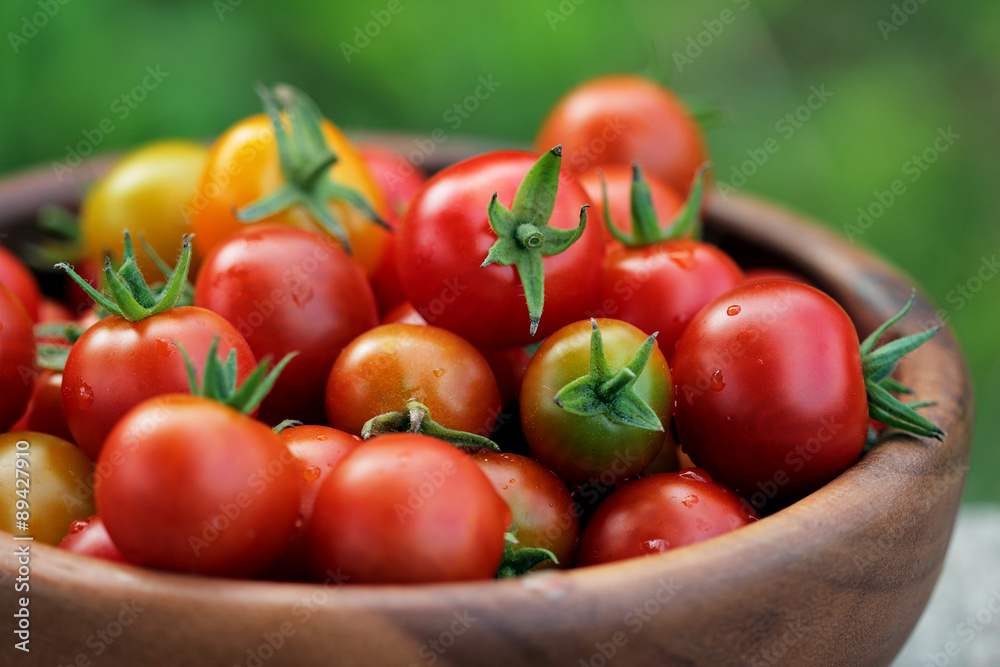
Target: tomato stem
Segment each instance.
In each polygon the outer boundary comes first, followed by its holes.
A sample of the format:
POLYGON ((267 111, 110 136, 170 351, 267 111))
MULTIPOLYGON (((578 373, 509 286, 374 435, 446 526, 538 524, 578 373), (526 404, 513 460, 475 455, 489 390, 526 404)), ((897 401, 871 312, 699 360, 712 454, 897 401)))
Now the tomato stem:
POLYGON ((372 437, 388 433, 413 433, 427 435, 448 442, 457 447, 472 451, 500 451, 498 446, 490 439, 479 435, 447 428, 434 421, 427 406, 417 401, 409 401, 402 411, 385 413, 369 419, 362 428, 361 437, 366 440, 372 437))
POLYGON ((556 564, 560 564, 554 553, 547 549, 536 547, 529 547, 515 548, 514 545, 519 543, 513 533, 507 532, 505 536, 505 545, 503 558, 496 574, 496 579, 512 578, 526 574, 539 564, 551 560, 556 564))
POLYGON ((665 230, 661 229, 653 206, 649 187, 642 174, 638 164, 633 164, 633 177, 631 191, 631 234, 624 233, 614 224, 608 200, 606 182, 602 173, 601 182, 606 225, 611 235, 625 246, 636 248, 679 239, 698 239, 701 235, 700 213, 704 195, 704 175, 711 165, 707 163, 700 167, 696 173, 691 190, 684 205, 665 230))

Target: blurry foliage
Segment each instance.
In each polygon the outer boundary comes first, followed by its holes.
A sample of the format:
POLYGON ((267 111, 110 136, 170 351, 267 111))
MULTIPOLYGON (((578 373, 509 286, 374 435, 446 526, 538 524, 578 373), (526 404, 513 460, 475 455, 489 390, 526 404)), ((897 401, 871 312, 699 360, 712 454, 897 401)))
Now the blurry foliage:
POLYGON ((444 113, 474 91, 479 75, 491 75, 502 85, 455 133, 527 142, 548 107, 571 85, 598 74, 626 70, 652 72, 692 102, 724 110, 728 122, 708 132, 718 181, 728 181, 732 170, 769 137, 778 135, 775 124, 807 100, 811 86, 825 86, 834 95, 749 178, 744 189, 782 202, 841 230, 899 177, 908 187, 857 242, 876 250, 907 272, 950 313, 976 379, 978 412, 975 454, 967 499, 1000 501, 1000 488, 991 482, 1000 465, 996 434, 1000 428, 1000 357, 996 351, 1000 320, 1000 280, 989 281, 958 309, 952 290, 974 276, 983 258, 1000 252, 1000 192, 996 157, 1000 152, 1000 3, 894 0, 817 3, 804 0, 713 0, 702 2, 555 0, 473 3, 456 0, 343 2, 232 0, 143 1, 125 4, 70 2, 15 51, 10 34, 23 34, 24 20, 42 11, 38 2, 11 1, 0 4, 4 40, 0 48, 0 173, 65 158, 67 148, 109 116, 116 128, 100 141, 99 153, 166 136, 210 137, 259 107, 251 87, 254 82, 289 81, 310 92, 333 120, 348 127, 426 132, 445 125, 444 113), (902 174, 906 162, 932 144, 939 128, 951 128, 962 137, 913 183, 902 174), (158 66, 170 75, 124 120, 113 116, 112 103, 142 81, 147 66, 158 66), (348 63, 342 46, 390 6, 400 9, 348 63), (707 47, 678 71, 674 57, 700 35, 707 47), (884 31, 897 9, 907 19, 896 31, 884 31), (714 23, 725 9, 732 12, 731 24, 714 23))

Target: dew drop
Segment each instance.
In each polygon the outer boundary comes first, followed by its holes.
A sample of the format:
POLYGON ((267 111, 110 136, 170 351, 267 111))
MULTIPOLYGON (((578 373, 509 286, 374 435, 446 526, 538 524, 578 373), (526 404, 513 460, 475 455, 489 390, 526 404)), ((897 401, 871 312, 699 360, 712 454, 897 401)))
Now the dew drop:
POLYGON ((316 436, 316 440, 321 441, 325 441, 327 440, 327 436, 323 434, 320 434, 316 436))
POLYGON ((315 466, 308 466, 303 472, 303 478, 308 482, 312 482, 318 480, 321 474, 321 471, 319 467, 315 466))
POLYGON ((728 316, 733 316, 738 315, 741 311, 741 307, 738 305, 732 305, 728 307, 726 312, 728 316))
POLYGON ((687 250, 681 250, 679 251, 673 251, 668 254, 669 258, 677 264, 681 268, 687 270, 695 269, 698 264, 694 257, 693 251, 687 250))
POLYGON ((72 522, 69 528, 69 534, 75 534, 80 532, 86 528, 89 524, 91 520, 90 518, 85 518, 83 519, 79 519, 72 522))
POLYGON ((693 495, 689 495, 681 501, 684 506, 690 508, 694 507, 698 502, 698 497, 692 494, 693 495))
POLYGON ((647 540, 640 545, 640 549, 642 552, 650 554, 666 552, 671 548, 670 541, 663 539, 654 539, 650 540, 647 540))
POLYGON ((435 368, 432 372, 434 376, 439 378, 443 376, 446 372, 447 371, 443 368, 435 368))
POLYGON ((722 370, 717 370, 713 375, 711 381, 711 387, 713 391, 719 392, 723 390, 726 384, 722 370))
POLYGON ((679 473, 679 477, 681 477, 692 481, 703 482, 709 482, 712 480, 706 472, 690 468, 679 473))
POLYGON ((90 408, 94 401, 94 389, 88 384, 81 381, 78 387, 78 396, 77 394, 78 409, 82 411, 90 408))

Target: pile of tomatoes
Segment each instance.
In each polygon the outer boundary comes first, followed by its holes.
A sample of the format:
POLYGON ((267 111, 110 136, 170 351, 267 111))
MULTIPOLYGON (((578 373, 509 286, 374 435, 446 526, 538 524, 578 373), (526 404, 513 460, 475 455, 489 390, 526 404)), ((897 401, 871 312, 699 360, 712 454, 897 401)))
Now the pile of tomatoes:
POLYGON ((893 395, 905 390, 891 376, 897 361, 934 332, 874 347, 891 322, 861 344, 848 315, 833 299, 794 276, 745 272, 720 249, 699 239, 707 153, 698 125, 670 91, 639 76, 610 76, 581 84, 555 105, 538 132, 535 151, 498 151, 475 156, 428 176, 404 157, 375 146, 355 146, 304 94, 287 86, 259 90, 266 112, 240 121, 209 146, 183 141, 156 142, 126 155, 87 193, 62 302, 40 295, 33 275, 14 255, 0 254, 0 471, 0 527, 91 556, 184 573, 308 581, 336 575, 349 583, 435 582, 518 576, 537 569, 591 565, 667 551, 739 528, 829 482, 861 456, 871 429, 886 424, 936 438, 941 432, 893 395))

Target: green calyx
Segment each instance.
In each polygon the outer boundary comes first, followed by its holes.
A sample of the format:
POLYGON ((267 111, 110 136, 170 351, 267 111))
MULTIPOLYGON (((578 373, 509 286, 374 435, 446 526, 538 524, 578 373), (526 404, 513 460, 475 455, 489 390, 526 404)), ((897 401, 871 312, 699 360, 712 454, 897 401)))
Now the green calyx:
POLYGON ((925 401, 904 403, 891 392, 909 394, 913 392, 892 378, 891 374, 902 357, 919 347, 933 336, 942 327, 935 327, 919 333, 904 337, 876 347, 877 341, 908 312, 915 299, 915 295, 911 295, 910 299, 898 313, 883 324, 864 340, 860 347, 862 366, 869 406, 869 416, 881 423, 918 435, 942 440, 945 434, 942 430, 918 413, 916 409, 933 404, 925 401))
POLYGON ((202 375, 202 383, 199 388, 196 375, 198 371, 181 343, 174 341, 184 358, 186 365, 191 395, 200 396, 219 402, 245 414, 251 413, 271 390, 281 372, 297 352, 288 353, 269 373, 270 359, 266 356, 244 381, 242 385, 238 385, 236 352, 235 348, 231 349, 225 361, 221 362, 216 354, 220 337, 216 335, 208 352, 202 375))
POLYGON ((410 401, 402 411, 386 413, 372 418, 365 423, 362 429, 361 437, 366 440, 375 436, 388 433, 411 433, 428 435, 447 442, 457 447, 471 451, 499 451, 499 447, 491 440, 485 437, 471 433, 446 428, 431 419, 429 408, 417 401, 410 401))
POLYGON ((645 367, 654 347, 657 333, 652 334, 644 341, 627 365, 617 370, 612 370, 604 354, 603 339, 595 319, 591 319, 592 330, 591 341, 590 372, 568 384, 558 391, 554 400, 557 405, 571 414, 587 417, 601 415, 616 423, 646 430, 663 432, 664 428, 658 416, 634 390, 633 386, 645 367))
POLYGON ((35 325, 33 330, 36 338, 36 362, 39 368, 60 372, 64 370, 67 357, 73 345, 83 333, 83 328, 74 322, 52 322, 35 325))
POLYGON ((168 282, 161 288, 151 289, 138 268, 130 234, 126 229, 124 237, 123 261, 117 272, 112 269, 110 256, 106 256, 104 272, 108 295, 99 292, 64 262, 55 266, 62 269, 102 308, 112 314, 121 316, 130 321, 135 322, 163 312, 179 304, 190 290, 187 281, 192 252, 190 240, 191 235, 183 235, 181 253, 176 267, 171 271, 157 258, 159 266, 164 270, 168 282))
POLYGON ((663 242, 682 239, 696 239, 701 237, 700 215, 704 194, 704 175, 711 165, 707 163, 700 167, 696 173, 688 198, 669 226, 664 230, 660 228, 651 198, 650 189, 642 174, 638 164, 633 164, 633 177, 631 191, 631 234, 626 234, 619 230, 613 221, 607 195, 606 184, 602 173, 601 179, 606 226, 613 237, 627 247, 643 247, 663 242))
POLYGON ((494 263, 504 266, 515 266, 524 289, 530 320, 530 334, 535 335, 544 306, 544 272, 543 257, 559 254, 571 246, 582 234, 586 226, 588 205, 582 205, 578 226, 570 231, 548 226, 555 205, 562 152, 561 146, 556 146, 542 155, 531 168, 517 189, 510 210, 498 202, 497 192, 493 194, 488 207, 489 222, 498 238, 490 248, 481 266, 485 267, 494 263))
POLYGON ((558 560, 554 553, 544 548, 530 547, 514 548, 518 541, 512 533, 508 532, 505 536, 505 546, 502 560, 496 574, 497 579, 513 578, 526 574, 539 564, 550 560, 557 564, 558 560))
POLYGON ((236 216, 243 223, 256 222, 298 205, 302 206, 326 232, 338 240, 346 252, 352 253, 346 230, 328 206, 328 201, 341 200, 349 204, 380 226, 390 229, 387 223, 379 217, 369 201, 357 190, 330 180, 330 170, 338 158, 327 144, 322 131, 322 115, 312 100, 302 92, 286 84, 280 84, 272 90, 262 85, 256 87, 276 136, 280 166, 286 182, 276 191, 238 210, 236 216))

